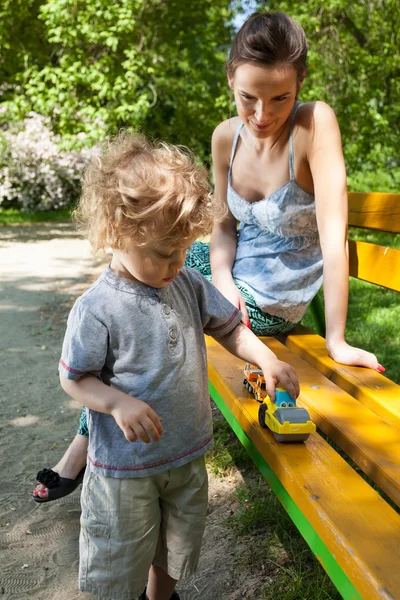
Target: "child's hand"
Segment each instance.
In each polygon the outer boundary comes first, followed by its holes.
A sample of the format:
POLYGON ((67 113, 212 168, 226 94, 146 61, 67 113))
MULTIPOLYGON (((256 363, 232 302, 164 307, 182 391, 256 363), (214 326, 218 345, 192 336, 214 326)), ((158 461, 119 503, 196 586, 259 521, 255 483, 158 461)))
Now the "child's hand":
POLYGON ((270 397, 272 402, 275 402, 275 389, 279 386, 285 388, 292 398, 297 398, 300 392, 299 384, 295 370, 288 364, 282 361, 276 359, 272 361, 268 361, 268 363, 264 368, 261 364, 266 384, 266 389, 267 393, 270 397))
POLYGON ((250 329, 239 323, 231 332, 224 336, 217 338, 217 341, 227 350, 239 358, 243 359, 252 364, 256 364, 262 369, 266 385, 266 390, 272 401, 275 402, 275 389, 279 384, 287 390, 291 397, 297 398, 300 392, 297 376, 294 369, 288 364, 279 360, 276 356, 250 329))
POLYGON ((128 441, 134 442, 138 439, 145 443, 149 443, 151 440, 158 442, 163 432, 161 420, 152 408, 142 401, 127 395, 126 399, 120 400, 111 413, 128 441))

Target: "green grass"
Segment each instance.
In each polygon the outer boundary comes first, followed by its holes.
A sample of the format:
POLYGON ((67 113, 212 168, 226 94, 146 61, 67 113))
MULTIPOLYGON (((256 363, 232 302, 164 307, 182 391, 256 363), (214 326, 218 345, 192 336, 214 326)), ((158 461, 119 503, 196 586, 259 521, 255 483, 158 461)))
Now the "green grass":
MULTIPOLYGON (((363 348, 376 354, 380 362, 386 369, 386 375, 396 383, 400 383, 400 300, 399 293, 359 280, 351 278, 350 285, 349 306, 347 324, 347 339, 349 343, 363 348)), ((350 228, 349 235, 350 239, 368 242, 400 249, 400 234, 394 234, 361 230, 356 228, 350 228)))
POLYGON ((254 468, 254 463, 243 446, 237 442, 236 436, 223 417, 215 407, 214 412, 218 414, 219 418, 214 418, 214 448, 208 453, 208 466, 212 473, 220 477, 225 477, 237 469, 244 470, 254 468))
POLYGON ((261 476, 236 437, 218 410, 214 420, 215 442, 214 450, 207 455, 208 469, 222 477, 230 475, 234 467, 239 468, 247 482, 236 490, 232 503, 233 513, 225 519, 224 526, 233 532, 240 549, 236 554, 233 575, 245 572, 250 579, 260 578, 260 600, 330 600, 340 600, 340 595, 318 562, 275 495, 261 476))
POLYGON ((399 293, 381 288, 359 280, 352 279, 350 283, 350 291, 347 327, 347 339, 349 343, 359 346, 376 354, 380 362, 386 369, 385 375, 397 383, 400 383, 400 303, 399 293))
POLYGON ((49 211, 23 212, 16 209, 4 209, 0 208, 0 225, 28 224, 32 224, 48 222, 63 222, 70 221, 71 217, 71 209, 62 209, 54 211, 49 211))

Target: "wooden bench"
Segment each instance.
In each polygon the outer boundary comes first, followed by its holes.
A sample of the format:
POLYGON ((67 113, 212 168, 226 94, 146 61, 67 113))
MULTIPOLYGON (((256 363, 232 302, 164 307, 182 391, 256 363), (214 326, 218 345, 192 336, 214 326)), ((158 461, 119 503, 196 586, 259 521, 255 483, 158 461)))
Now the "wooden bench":
MULTIPOLYGON (((300 381, 301 393, 298 404, 306 407, 319 430, 304 443, 284 444, 277 443, 272 434, 258 425, 258 404, 243 385, 243 361, 234 358, 211 339, 207 339, 210 394, 278 497, 344 599, 353 600, 400 599, 400 513, 393 506, 400 506, 400 387, 384 376, 372 370, 340 365, 328 358, 323 338, 299 325, 283 344, 273 338, 261 338, 279 357, 295 367, 300 381), (340 447, 351 460, 347 461, 326 441, 326 437, 340 447), (368 477, 364 478, 351 466, 353 461, 368 477), (382 496, 367 480, 372 480, 383 492, 382 496)), ((400 250, 352 240, 350 247, 350 275, 400 292, 400 250)), ((349 194, 349 224, 356 227, 396 233, 400 232, 400 194, 349 194)))

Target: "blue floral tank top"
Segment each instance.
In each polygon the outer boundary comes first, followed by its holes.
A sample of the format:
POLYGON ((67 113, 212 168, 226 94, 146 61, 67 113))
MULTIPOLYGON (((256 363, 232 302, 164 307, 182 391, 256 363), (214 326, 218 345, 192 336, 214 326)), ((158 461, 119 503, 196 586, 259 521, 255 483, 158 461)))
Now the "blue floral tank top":
POLYGON ((232 187, 232 165, 241 129, 244 124, 240 123, 234 137, 229 169, 227 199, 230 210, 240 224, 238 231, 237 250, 232 275, 247 288, 263 311, 294 323, 299 322, 322 283, 322 270, 323 264, 316 219, 314 197, 299 186, 294 177, 293 130, 294 117, 300 103, 292 114, 289 143, 289 162, 290 180, 269 196, 252 204, 240 196, 232 187))

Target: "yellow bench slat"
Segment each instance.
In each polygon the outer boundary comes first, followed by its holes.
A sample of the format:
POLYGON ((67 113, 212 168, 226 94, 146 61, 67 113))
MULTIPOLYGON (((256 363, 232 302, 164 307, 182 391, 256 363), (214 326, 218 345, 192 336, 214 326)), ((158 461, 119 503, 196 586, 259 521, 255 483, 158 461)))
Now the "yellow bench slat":
POLYGON ((400 194, 378 193, 363 193, 351 192, 348 194, 349 206, 349 225, 370 229, 397 233, 400 232, 400 194))
POLYGON ((400 250, 365 242, 349 240, 349 272, 351 276, 394 290, 400 291, 400 250))
POLYGON ((345 451, 351 459, 355 461, 366 474, 371 477, 394 502, 400 506, 400 430, 391 427, 388 423, 333 383, 299 357, 272 337, 260 338, 277 355, 279 359, 287 362, 295 368, 301 385, 300 404, 307 408, 313 421, 323 431, 345 451))
POLYGON ((325 339, 304 327, 300 325, 287 337, 285 344, 290 350, 302 358, 326 377, 393 426, 400 429, 400 386, 373 370, 359 367, 355 367, 338 364, 329 357, 326 348, 325 339))
POLYGON ((313 434, 304 444, 278 444, 269 431, 262 429, 257 422, 258 403, 250 397, 243 385, 243 361, 235 358, 219 346, 212 338, 207 338, 210 380, 247 435, 270 466, 294 501, 365 600, 394 599, 400 588, 400 572, 398 560, 398 549, 400 545, 400 517, 318 434, 313 434))

